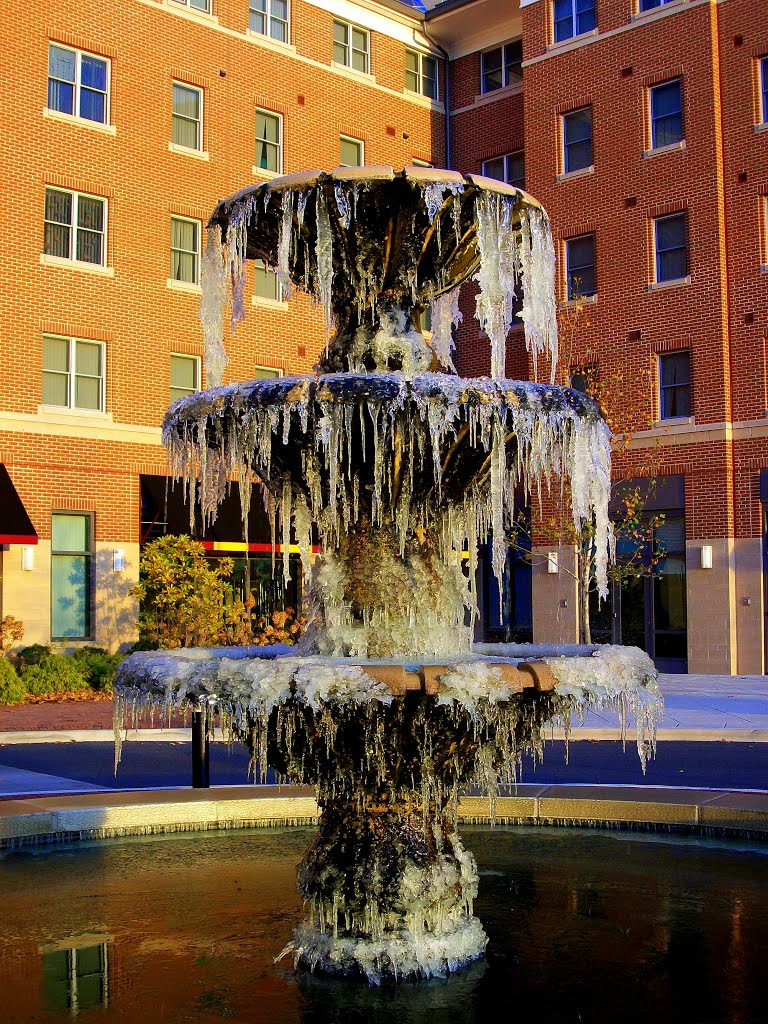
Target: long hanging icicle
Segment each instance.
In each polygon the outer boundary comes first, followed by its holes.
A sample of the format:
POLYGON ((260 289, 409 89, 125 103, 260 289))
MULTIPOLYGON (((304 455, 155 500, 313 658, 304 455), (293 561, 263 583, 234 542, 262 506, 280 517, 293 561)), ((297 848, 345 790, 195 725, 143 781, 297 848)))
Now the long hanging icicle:
POLYGON ((555 292, 555 251, 549 219, 543 210, 525 208, 521 213, 519 259, 524 301, 521 316, 525 329, 526 346, 532 357, 536 380, 537 356, 541 353, 549 356, 551 368, 550 383, 554 383, 558 356, 557 314, 555 292))
POLYGON ((319 298, 324 316, 326 328, 326 346, 329 340, 332 321, 332 300, 333 256, 332 237, 330 221, 325 193, 319 186, 316 192, 316 223, 317 229, 316 250, 317 275, 319 298))
POLYGON ((442 293, 434 299, 431 306, 432 321, 431 332, 432 330, 431 344, 440 365, 456 374, 456 370, 453 360, 454 343, 453 330, 464 318, 459 307, 459 298, 460 290, 457 286, 452 291, 442 293))
POLYGON ((282 194, 282 214, 280 222, 278 241, 278 254, 277 275, 281 290, 282 297, 287 300, 290 296, 292 284, 290 274, 291 247, 293 230, 294 192, 286 189, 282 194))
POLYGON ((199 314, 203 326, 205 351, 204 361, 207 380, 210 387, 216 387, 221 384, 224 370, 228 361, 223 341, 224 335, 224 313, 227 296, 227 277, 220 225, 214 225, 208 229, 206 247, 202 259, 201 275, 202 295, 199 314))

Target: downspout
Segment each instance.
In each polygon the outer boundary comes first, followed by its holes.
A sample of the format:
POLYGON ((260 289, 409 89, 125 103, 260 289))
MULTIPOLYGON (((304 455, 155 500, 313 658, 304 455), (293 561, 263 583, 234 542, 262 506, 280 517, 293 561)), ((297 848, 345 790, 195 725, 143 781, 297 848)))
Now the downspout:
POLYGON ((450 101, 450 59, 448 53, 427 31, 425 14, 423 33, 428 42, 436 48, 442 55, 444 59, 444 89, 445 133, 445 161, 444 165, 446 169, 451 169, 452 165, 451 152, 451 124, 450 101))

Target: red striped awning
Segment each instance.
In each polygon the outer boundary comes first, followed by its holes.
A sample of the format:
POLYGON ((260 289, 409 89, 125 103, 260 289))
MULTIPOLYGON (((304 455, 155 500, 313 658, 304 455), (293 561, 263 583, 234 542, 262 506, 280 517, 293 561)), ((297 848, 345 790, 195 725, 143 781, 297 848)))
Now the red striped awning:
POLYGON ((4 465, 0 464, 0 544, 5 545, 11 544, 34 545, 38 543, 38 537, 26 510, 4 465))

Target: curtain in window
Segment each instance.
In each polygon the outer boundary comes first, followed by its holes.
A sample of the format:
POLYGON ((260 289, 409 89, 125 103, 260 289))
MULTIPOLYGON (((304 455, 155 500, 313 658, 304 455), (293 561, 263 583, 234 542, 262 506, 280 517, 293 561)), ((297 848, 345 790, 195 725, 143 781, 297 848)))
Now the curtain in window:
POLYGON ((196 90, 173 84, 173 113, 172 140, 174 144, 194 149, 199 149, 200 93, 196 90))
POLYGON ((197 225, 190 221, 186 221, 174 218, 171 222, 171 279, 192 283, 197 283, 197 225))
POLYGON ((257 139, 256 156, 256 165, 262 169, 276 172, 280 170, 279 150, 280 146, 280 127, 278 118, 261 112, 257 112, 256 123, 256 135, 257 139))
POLYGON ((83 409, 100 410, 102 406, 102 345, 79 341, 76 344, 75 367, 75 407, 83 409))
POLYGON ((48 91, 48 108, 54 110, 69 114, 74 114, 74 105, 76 66, 76 53, 51 44, 49 48, 48 91))
POLYGON ((78 211, 77 222, 78 226, 76 259, 86 262, 102 264, 103 258, 104 204, 102 200, 87 197, 80 195, 78 201, 78 211))
POLYGON ((69 193, 49 189, 46 191, 45 214, 45 227, 44 250, 46 254, 69 259, 71 252, 70 248, 73 196, 69 193))
POLYGON ((84 54, 81 58, 81 84, 79 113, 81 117, 101 123, 106 123, 107 66, 106 61, 84 54))
POLYGON ((43 337, 43 345, 42 402, 47 405, 64 406, 69 406, 69 340, 63 338, 43 337))

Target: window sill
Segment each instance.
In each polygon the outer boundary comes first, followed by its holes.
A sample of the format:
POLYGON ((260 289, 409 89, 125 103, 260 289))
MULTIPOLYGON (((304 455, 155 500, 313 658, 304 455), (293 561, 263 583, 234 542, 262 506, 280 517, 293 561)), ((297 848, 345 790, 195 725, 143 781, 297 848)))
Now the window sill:
POLYGON ((664 290, 683 286, 687 286, 691 284, 691 276, 689 275, 683 278, 673 279, 668 281, 654 282, 649 283, 646 287, 646 290, 650 292, 664 290))
POLYGON ((593 164, 589 165, 589 166, 572 171, 560 173, 555 178, 557 183, 568 181, 582 177, 593 175, 595 169, 593 164))
POLYGON ((358 81, 364 84, 376 84, 376 77, 370 72, 362 72, 345 64, 341 64, 332 60, 330 65, 333 70, 353 80, 358 81))
POLYGON ((55 256, 44 253, 40 255, 40 261, 41 265, 54 267, 59 267, 107 277, 114 277, 115 272, 113 267, 94 264, 55 256))
POLYGON ((666 428, 673 426, 689 426, 695 424, 695 416, 692 415, 687 417, 671 417, 654 421, 652 425, 652 429, 666 428))
POLYGON ((444 112, 444 105, 441 101, 432 99, 422 94, 404 88, 403 93, 404 97, 428 109, 438 112, 444 112))
POLYGON ((253 165, 251 169, 251 173, 258 178, 261 178, 265 180, 270 180, 282 176, 284 172, 282 171, 270 171, 253 165))
POLYGON ((169 289, 186 293, 199 295, 203 293, 200 285, 189 282, 180 281, 173 279, 167 279, 166 284, 169 289))
POLYGON ((209 160, 209 156, 208 152, 178 145, 172 142, 168 142, 168 149, 170 152, 191 157, 200 160, 207 161, 209 160))
POLYGON ((523 81, 521 77, 520 79, 506 86, 482 92, 474 97, 474 104, 485 103, 493 100, 521 94, 523 91, 523 81))
POLYGON ((251 304, 254 306, 261 307, 266 309, 286 311, 289 309, 289 303, 284 300, 273 299, 257 296, 251 296, 251 304))
POLYGON ((174 0, 164 0, 163 6, 167 9, 175 13, 193 20, 216 26, 220 25, 218 17, 208 12, 200 11, 177 2, 174 0))
POLYGON ((768 132, 768 121, 753 125, 753 132, 756 133, 768 132))
POLYGON ((575 35, 559 41, 553 42, 545 48, 545 52, 547 53, 566 49, 571 46, 577 45, 581 42, 598 36, 598 29, 596 28, 586 32, 575 35))
POLYGON ((73 418, 81 418, 88 422, 96 421, 112 423, 113 419, 112 413, 103 411, 82 409, 65 406, 58 406, 41 404, 37 408, 37 414, 49 418, 52 416, 61 416, 66 422, 71 422, 73 418))
POLYGON ((642 154, 643 159, 648 159, 669 153, 682 151, 686 151, 686 142, 684 139, 677 142, 643 151, 642 154))
POLYGON ((580 298, 566 300, 558 303, 558 309, 574 309, 581 306, 588 305, 593 305, 597 304, 598 298, 597 292, 580 298))
POLYGON ((249 28, 246 34, 248 39, 252 42, 265 48, 281 54, 296 54, 297 50, 296 46, 292 44, 282 42, 262 33, 257 32, 249 28))
POLYGON ((93 130, 105 135, 116 136, 117 132, 116 126, 98 122, 85 118, 60 112, 47 107, 42 110, 42 117, 64 124, 68 124, 72 126, 82 127, 93 130))
POLYGON ((639 10, 630 16, 629 22, 633 23, 657 17, 662 13, 668 13, 668 9, 676 10, 686 5, 686 0, 677 0, 677 2, 669 2, 660 6, 644 11, 639 10))

